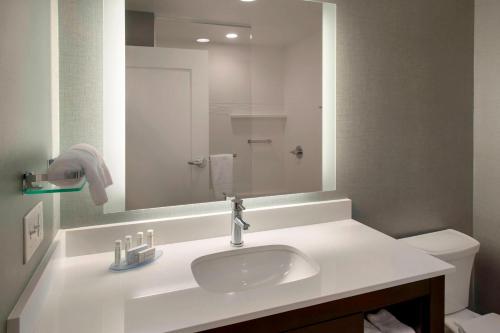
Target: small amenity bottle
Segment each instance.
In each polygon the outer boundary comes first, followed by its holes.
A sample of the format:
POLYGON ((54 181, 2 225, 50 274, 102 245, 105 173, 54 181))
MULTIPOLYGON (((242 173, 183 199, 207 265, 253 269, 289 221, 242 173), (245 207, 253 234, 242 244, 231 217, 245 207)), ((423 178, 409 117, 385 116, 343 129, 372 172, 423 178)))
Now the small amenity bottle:
POLYGON ((126 236, 125 237, 125 253, 127 253, 127 252, 132 246, 132 236, 128 235, 126 236))
POLYGON ((136 246, 139 246, 143 244, 144 242, 144 233, 142 232, 137 232, 136 246))
POLYGON ((115 259, 114 261, 115 265, 120 265, 121 263, 121 245, 122 241, 120 240, 116 240, 115 243, 115 259))
POLYGON ((153 229, 149 229, 148 231, 147 229, 147 244, 149 248, 155 247, 154 246, 154 231, 153 229))

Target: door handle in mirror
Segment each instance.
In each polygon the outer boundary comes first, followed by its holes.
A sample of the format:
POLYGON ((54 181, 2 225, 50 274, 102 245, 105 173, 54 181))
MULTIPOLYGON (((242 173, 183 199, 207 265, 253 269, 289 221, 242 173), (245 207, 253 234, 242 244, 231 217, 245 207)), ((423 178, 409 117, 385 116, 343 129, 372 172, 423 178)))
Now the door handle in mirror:
POLYGON ((191 160, 187 162, 189 165, 196 166, 200 168, 204 168, 207 164, 207 162, 206 158, 202 157, 197 159, 191 160))
POLYGON ((294 155, 299 159, 303 158, 304 152, 303 148, 299 145, 293 150, 289 152, 294 155))

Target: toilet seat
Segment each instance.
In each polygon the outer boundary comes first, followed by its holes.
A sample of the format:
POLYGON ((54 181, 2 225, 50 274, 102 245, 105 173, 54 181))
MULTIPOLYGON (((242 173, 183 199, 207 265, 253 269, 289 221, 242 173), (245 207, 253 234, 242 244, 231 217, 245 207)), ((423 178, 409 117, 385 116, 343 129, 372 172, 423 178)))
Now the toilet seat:
POLYGON ((500 332, 500 315, 493 313, 492 313, 473 319, 461 324, 461 330, 458 331, 461 333, 496 333, 500 332))
POLYGON ((460 333, 459 328, 459 324, 460 326, 464 323, 482 316, 468 309, 463 310, 459 311, 445 316, 445 333, 460 333))
POLYGON ((467 309, 445 316, 445 333, 496 333, 500 332, 500 315, 493 313, 482 316, 472 311, 467 309))

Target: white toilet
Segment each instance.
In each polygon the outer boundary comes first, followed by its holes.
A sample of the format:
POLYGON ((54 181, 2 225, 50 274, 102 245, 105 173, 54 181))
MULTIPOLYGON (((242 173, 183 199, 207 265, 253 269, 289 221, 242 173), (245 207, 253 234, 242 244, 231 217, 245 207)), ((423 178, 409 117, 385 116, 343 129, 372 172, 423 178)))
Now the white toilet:
POLYGON ((500 332, 500 316, 494 314, 486 316, 482 316, 468 309, 470 281, 473 263, 476 254, 479 250, 479 242, 471 237, 452 229, 446 230, 400 239, 408 244, 455 266, 456 272, 445 275, 445 318, 446 332, 460 333, 464 332, 471 333, 479 333, 500 332), (472 331, 464 330, 466 326, 475 328, 472 331), (461 331, 459 327, 463 328, 461 331))

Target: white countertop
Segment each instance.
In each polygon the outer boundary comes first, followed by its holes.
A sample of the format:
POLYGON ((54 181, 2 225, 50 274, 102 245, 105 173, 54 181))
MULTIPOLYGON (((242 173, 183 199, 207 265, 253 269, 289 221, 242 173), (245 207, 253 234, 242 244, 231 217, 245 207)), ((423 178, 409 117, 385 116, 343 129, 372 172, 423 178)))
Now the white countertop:
POLYGON ((254 289, 239 293, 227 294, 211 293, 200 288, 196 282, 191 271, 191 262, 200 256, 230 250, 229 237, 222 237, 157 246, 165 252, 158 261, 139 269, 125 272, 110 272, 108 268, 113 258, 112 252, 73 257, 62 258, 52 280, 49 294, 43 305, 36 331, 42 333, 129 333, 192 332, 216 327, 369 292, 442 275, 453 270, 453 266, 425 254, 354 220, 353 219, 245 234, 245 247, 275 244, 295 247, 319 264, 321 272, 312 278, 272 287, 254 289))

